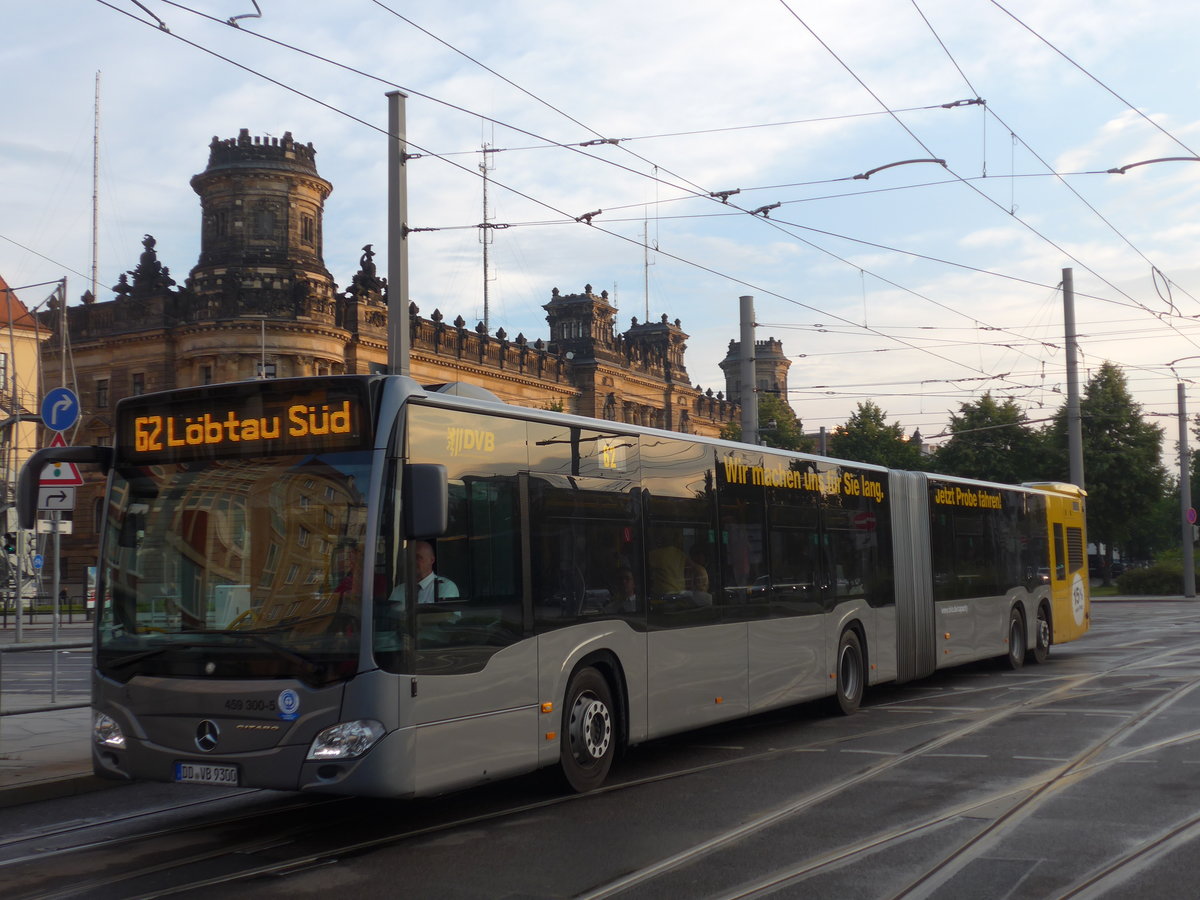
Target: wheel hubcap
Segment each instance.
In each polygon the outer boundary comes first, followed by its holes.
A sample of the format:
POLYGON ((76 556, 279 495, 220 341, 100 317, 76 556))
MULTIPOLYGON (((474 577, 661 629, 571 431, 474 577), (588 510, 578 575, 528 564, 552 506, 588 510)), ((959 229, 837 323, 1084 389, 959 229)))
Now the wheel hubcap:
POLYGON ((584 693, 577 698, 572 710, 571 721, 571 742, 575 757, 581 762, 587 763, 602 759, 605 755, 612 739, 612 726, 610 711, 594 694, 584 693))
POLYGON ((855 697, 858 691, 859 671, 857 655, 850 646, 843 649, 841 658, 840 679, 843 695, 847 697, 855 697))

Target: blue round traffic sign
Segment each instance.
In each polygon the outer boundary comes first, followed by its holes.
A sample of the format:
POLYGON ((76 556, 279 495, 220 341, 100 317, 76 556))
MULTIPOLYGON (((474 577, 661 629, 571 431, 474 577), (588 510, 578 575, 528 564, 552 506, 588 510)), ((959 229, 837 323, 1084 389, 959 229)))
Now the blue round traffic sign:
POLYGON ((52 431, 64 431, 72 427, 79 418, 80 407, 77 395, 67 387, 58 387, 47 392, 41 404, 41 416, 44 425, 52 431))
POLYGON ((44 557, 42 554, 38 554, 33 557, 33 566, 35 570, 39 570, 43 567, 44 563, 44 557))

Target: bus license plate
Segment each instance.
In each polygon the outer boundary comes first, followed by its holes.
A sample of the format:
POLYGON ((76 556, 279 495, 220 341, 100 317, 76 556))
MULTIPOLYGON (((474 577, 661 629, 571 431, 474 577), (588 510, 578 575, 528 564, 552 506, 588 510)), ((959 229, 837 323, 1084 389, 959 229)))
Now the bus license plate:
POLYGON ((238 766, 226 765, 217 765, 183 762, 175 762, 175 782, 182 783, 233 786, 238 786, 238 766))

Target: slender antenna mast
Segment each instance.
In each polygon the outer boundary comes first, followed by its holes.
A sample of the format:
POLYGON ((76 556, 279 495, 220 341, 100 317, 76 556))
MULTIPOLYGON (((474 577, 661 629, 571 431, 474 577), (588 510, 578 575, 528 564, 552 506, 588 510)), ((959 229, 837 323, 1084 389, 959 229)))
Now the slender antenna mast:
POLYGON ((652 264, 649 257, 648 222, 648 217, 644 217, 643 242, 644 260, 643 258, 644 278, 645 321, 649 323, 650 315, 649 276, 649 268, 652 264))
MULTIPOLYGON (((98 299, 98 201, 100 110, 100 70, 95 75, 93 162, 92 221, 92 255, 90 288, 93 300, 98 299)), ((66 299, 64 294, 63 300, 64 304, 66 299)))
MULTIPOLYGON (((648 217, 648 213, 644 213, 643 243, 644 257, 643 261, 644 275, 645 321, 649 323, 650 315, 649 276, 649 268, 652 264, 649 257, 648 217)), ((659 212, 658 191, 658 166, 654 167, 656 226, 656 237, 654 249, 658 251, 658 216, 659 212)))
POLYGON ((494 157, 490 160, 488 155, 496 152, 485 141, 481 147, 482 159, 478 167, 482 174, 483 196, 483 216, 480 232, 483 254, 483 322, 485 330, 490 332, 490 318, 489 285, 491 278, 489 267, 489 246, 493 240, 492 227, 489 217, 488 196, 489 172, 495 168, 494 157))

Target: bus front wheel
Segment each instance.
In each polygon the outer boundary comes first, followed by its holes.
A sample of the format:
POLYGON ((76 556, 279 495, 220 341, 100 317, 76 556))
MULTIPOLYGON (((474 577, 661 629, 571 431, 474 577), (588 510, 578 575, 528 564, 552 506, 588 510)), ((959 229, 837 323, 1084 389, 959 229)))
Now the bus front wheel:
POLYGON ((560 763, 563 774, 570 788, 581 793, 597 789, 605 781, 615 756, 616 724, 614 720, 612 695, 607 681, 596 668, 587 667, 573 675, 566 695, 560 739, 560 763))
POLYGON ((852 629, 847 629, 841 636, 837 655, 836 684, 836 695, 837 711, 849 716, 858 709, 863 696, 865 684, 865 669, 863 652, 858 634, 852 629))

